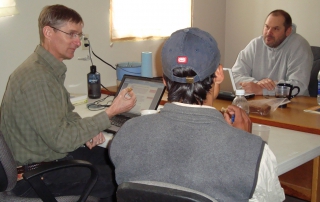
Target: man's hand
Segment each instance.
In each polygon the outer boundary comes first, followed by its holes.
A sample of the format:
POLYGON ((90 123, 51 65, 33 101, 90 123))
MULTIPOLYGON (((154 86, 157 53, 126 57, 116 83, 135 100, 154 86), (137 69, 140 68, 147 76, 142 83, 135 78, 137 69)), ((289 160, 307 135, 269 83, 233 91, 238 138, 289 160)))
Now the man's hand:
POLYGON ((99 133, 99 134, 88 141, 86 142, 86 146, 90 149, 91 149, 96 146, 103 143, 104 141, 105 143, 105 138, 102 132, 99 133))
POLYGON ((131 88, 125 88, 127 89, 123 89, 113 101, 112 105, 108 108, 105 110, 108 115, 109 118, 112 118, 114 115, 129 111, 131 109, 135 106, 136 101, 136 97, 131 88))
POLYGON ((256 83, 263 88, 269 90, 267 91, 271 91, 274 90, 277 84, 276 83, 276 82, 268 78, 264 79, 263 79, 260 81, 256 83))
POLYGON ((234 127, 248 132, 251 133, 252 129, 252 123, 249 117, 244 110, 234 105, 229 105, 227 108, 226 112, 224 114, 224 118, 228 124, 234 127), (233 124, 231 118, 233 114, 235 116, 233 124))
POLYGON ((263 93, 263 87, 257 84, 258 83, 250 82, 241 82, 240 84, 242 88, 243 89, 244 89, 246 93, 253 93, 257 95, 262 95, 263 93))

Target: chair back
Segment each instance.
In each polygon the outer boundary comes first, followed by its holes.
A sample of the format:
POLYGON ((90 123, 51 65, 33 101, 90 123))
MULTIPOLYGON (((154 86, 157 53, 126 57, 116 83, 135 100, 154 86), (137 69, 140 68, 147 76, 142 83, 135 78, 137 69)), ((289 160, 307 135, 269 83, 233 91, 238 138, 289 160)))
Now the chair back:
POLYGON ((308 85, 309 95, 312 97, 317 97, 318 91, 318 79, 317 79, 320 68, 320 47, 312 46, 311 47, 311 48, 314 58, 313 66, 311 72, 309 86, 308 85))
POLYGON ((133 182, 125 182, 119 185, 117 191, 117 202, 145 202, 143 201, 161 202, 165 201, 168 202, 217 202, 216 200, 205 194, 194 190, 179 186, 167 183, 150 181, 135 181, 133 182))
MULTIPOLYGON (((0 201, 13 202, 39 202, 43 201, 39 198, 27 198, 16 196, 11 192, 9 192, 13 189, 17 182, 17 173, 16 164, 12 154, 8 146, 5 141, 5 140, 1 131, 0 132, 0 201)), ((66 202, 77 201, 79 200, 79 196, 60 196, 55 199, 59 202, 66 202)), ((99 199, 95 197, 90 196, 85 200, 88 202, 97 202, 100 200, 99 199)))
POLYGON ((5 140, 1 131, 0 132, 0 192, 12 190, 16 184, 17 180, 17 173, 16 164, 12 154, 8 146, 5 141, 5 140))

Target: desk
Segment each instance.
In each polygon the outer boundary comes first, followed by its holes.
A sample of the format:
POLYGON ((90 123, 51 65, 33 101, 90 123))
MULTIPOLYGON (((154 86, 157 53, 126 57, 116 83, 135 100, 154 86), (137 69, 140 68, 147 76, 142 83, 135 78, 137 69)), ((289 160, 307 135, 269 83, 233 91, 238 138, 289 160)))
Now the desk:
MULTIPOLYGON (((290 158, 289 155, 299 155, 299 150, 305 148, 315 143, 311 141, 320 141, 316 139, 309 139, 311 135, 316 136, 313 134, 320 135, 320 115, 304 112, 303 110, 318 104, 315 97, 294 97, 287 106, 287 108, 279 108, 267 116, 261 116, 257 114, 250 114, 251 122, 272 126, 278 128, 278 136, 276 141, 270 142, 270 147, 277 157, 279 165, 279 174, 283 174, 279 178, 286 194, 290 195, 310 201, 320 201, 319 156, 320 154, 318 150, 320 148, 308 148, 317 154, 310 158, 307 153, 301 155, 300 157, 304 160, 298 164, 284 168, 293 161, 285 163, 283 168, 285 172, 282 173, 281 169, 283 159, 279 154, 277 148, 281 147, 283 151, 281 152, 288 152, 286 158, 290 158), (290 150, 296 148, 295 152, 290 150), (296 169, 292 169, 293 166, 296 169)), ((232 103, 230 101, 220 100, 215 100, 213 106, 220 109, 232 103)), ((263 96, 255 96, 252 100, 263 99, 263 96)))
MULTIPOLYGON (((304 112, 303 110, 317 105, 317 101, 315 97, 309 97, 300 96, 293 98, 286 108, 279 108, 268 116, 261 116, 257 114, 250 114, 250 119, 251 117, 252 122, 271 126, 293 130, 310 133, 316 134, 320 135, 320 115, 311 113, 304 112)), ((214 108, 220 109, 227 106, 231 104, 231 101, 223 100, 215 100, 213 104, 214 108)), ((108 94, 115 94, 116 90, 117 90, 116 86, 106 87, 110 91, 102 90, 103 93, 108 94)), ((164 105, 167 100, 167 94, 165 93, 160 104, 164 105)), ((248 100, 253 100, 264 99, 264 96, 256 96, 248 100)))
MULTIPOLYGON (((287 108, 278 108, 268 116, 263 116, 256 114, 250 114, 250 119, 251 117, 252 122, 267 125, 283 128, 304 132, 316 134, 320 135, 320 115, 312 113, 304 112, 303 110, 317 105, 317 100, 313 97, 306 97, 302 96, 300 97, 296 97, 292 99, 290 103, 287 104, 287 108)), ((221 107, 231 104, 231 101, 219 100, 215 100, 213 105, 218 109, 221 109, 221 107)), ((263 96, 255 96, 252 100, 264 99, 263 96)))

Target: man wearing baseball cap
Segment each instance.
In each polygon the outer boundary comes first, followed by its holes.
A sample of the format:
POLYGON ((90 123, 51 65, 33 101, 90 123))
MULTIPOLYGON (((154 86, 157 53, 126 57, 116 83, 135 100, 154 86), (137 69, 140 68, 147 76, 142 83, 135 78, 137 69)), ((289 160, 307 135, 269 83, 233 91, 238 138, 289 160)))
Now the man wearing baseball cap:
POLYGON ((223 70, 220 64, 220 53, 215 39, 208 33, 197 28, 189 28, 175 31, 165 43, 162 50, 162 64, 164 81, 168 91, 168 101, 158 114, 143 116, 132 119, 124 124, 113 139, 110 149, 110 155, 115 167, 117 184, 130 181, 156 181, 174 184, 201 192, 219 201, 260 201, 283 201, 285 197, 276 173, 276 158, 268 146, 260 137, 250 134, 252 124, 246 113, 241 109, 235 106, 228 106, 227 113, 223 114, 212 106, 219 90, 219 85, 224 79, 223 70), (235 114, 235 120, 231 124, 230 113, 235 114))

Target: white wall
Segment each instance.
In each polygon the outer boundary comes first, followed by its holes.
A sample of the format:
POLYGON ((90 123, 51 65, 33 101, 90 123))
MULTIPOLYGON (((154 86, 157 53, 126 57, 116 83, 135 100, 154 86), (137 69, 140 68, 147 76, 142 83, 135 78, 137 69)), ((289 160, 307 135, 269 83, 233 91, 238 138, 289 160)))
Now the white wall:
MULTIPOLYGON (((164 40, 150 40, 135 42, 116 42, 110 48, 109 25, 109 0, 92 0, 88 1, 70 0, 16 0, 17 7, 21 14, 11 17, 0 18, 0 59, 1 63, 0 86, 0 100, 2 100, 6 85, 9 76, 14 70, 18 66, 32 53, 39 42, 39 37, 37 25, 37 19, 40 12, 44 6, 58 3, 63 4, 76 10, 83 17, 85 24, 83 31, 89 35, 91 45, 95 53, 106 61, 115 66, 117 63, 134 61, 141 62, 141 51, 149 51, 153 52, 154 67, 154 76, 161 76, 160 51, 164 40)), ((293 22, 297 24, 297 32, 303 36, 309 41, 310 45, 320 46, 320 14, 319 10, 320 6, 320 0, 213 0, 194 0, 193 26, 207 31, 215 37, 222 55, 221 62, 225 67, 232 67, 239 51, 243 49, 252 38, 261 35, 265 18, 270 11, 280 8, 289 12, 293 18, 293 22)), ((68 67, 67 77, 65 85, 70 92, 87 92, 86 79, 86 75, 89 71, 90 61, 80 61, 76 58, 86 56, 89 52, 78 48, 73 59, 65 62, 68 67)), ((116 72, 108 66, 93 56, 93 62, 101 74, 103 86, 116 85, 116 72)))
POLYGON ((320 0, 239 0, 227 0, 226 11, 225 59, 225 63, 224 66, 231 68, 233 65, 240 51, 248 44, 250 40, 258 36, 262 35, 262 31, 266 16, 272 11, 276 9, 282 9, 286 11, 290 14, 293 21, 297 26, 297 32, 304 37, 308 41, 310 45, 316 46, 320 46, 320 11, 319 13, 320 5, 320 0))
MULTIPOLYGON (((149 51, 153 52, 154 68, 154 76, 161 76, 160 50, 164 40, 150 40, 135 42, 116 42, 110 48, 109 25, 109 0, 92 0, 88 1, 70 0, 16 0, 17 6, 20 14, 12 17, 8 17, 0 18, 0 48, 1 52, 0 57, 1 64, 0 85, 0 101, 2 99, 9 76, 14 70, 18 66, 32 53, 39 42, 39 37, 37 25, 38 15, 44 6, 54 4, 63 4, 77 11, 82 17, 85 24, 83 32, 89 34, 89 38, 94 52, 103 59, 114 66, 118 63, 122 62, 141 61, 141 51, 149 51)), ((224 51, 225 32, 225 24, 224 20, 226 4, 224 0, 194 0, 194 26, 205 30, 215 36, 221 50, 224 51)), ((70 92, 87 93, 86 75, 89 71, 91 62, 77 60, 78 57, 84 57, 88 54, 88 50, 83 50, 80 48, 75 52, 75 56, 72 60, 64 61, 68 68, 65 85, 70 92)), ((104 86, 116 85, 116 71, 111 68, 92 55, 94 65, 101 74, 101 81, 104 86)))

